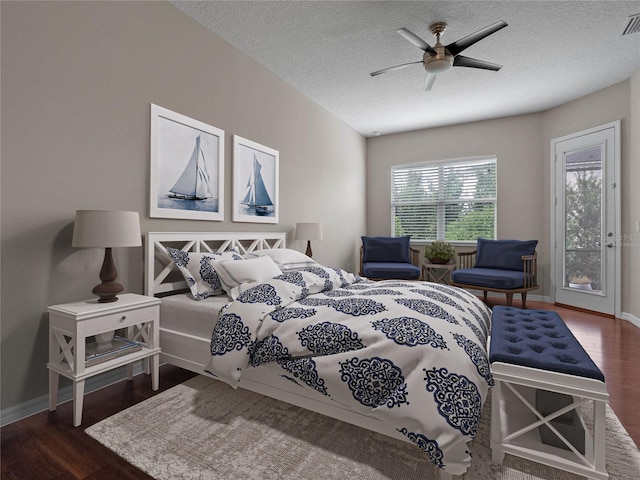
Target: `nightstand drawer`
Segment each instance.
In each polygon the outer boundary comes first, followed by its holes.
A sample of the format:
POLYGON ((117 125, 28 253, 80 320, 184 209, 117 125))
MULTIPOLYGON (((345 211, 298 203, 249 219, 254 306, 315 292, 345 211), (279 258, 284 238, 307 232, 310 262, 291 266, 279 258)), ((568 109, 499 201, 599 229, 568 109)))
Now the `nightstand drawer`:
POLYGON ((151 306, 128 311, 105 315, 100 317, 89 319, 84 322, 85 330, 84 335, 89 336, 97 333, 101 333, 151 321, 157 318, 158 306, 151 306))

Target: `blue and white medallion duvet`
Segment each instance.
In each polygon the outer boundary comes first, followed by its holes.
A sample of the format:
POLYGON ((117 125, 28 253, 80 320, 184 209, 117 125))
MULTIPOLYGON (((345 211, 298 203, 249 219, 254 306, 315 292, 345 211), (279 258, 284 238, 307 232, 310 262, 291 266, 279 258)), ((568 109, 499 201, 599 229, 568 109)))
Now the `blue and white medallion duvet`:
POLYGON ((463 473, 472 461, 466 443, 476 436, 482 409, 489 387, 493 384, 485 347, 490 324, 490 311, 478 298, 460 289, 435 283, 391 281, 369 282, 342 270, 319 266, 286 273, 265 282, 241 285, 238 297, 222 309, 211 339, 212 359, 205 370, 236 388, 245 368, 275 361, 282 369, 282 375, 304 388, 311 388, 354 410, 380 419, 410 439, 439 467, 453 474, 463 473))

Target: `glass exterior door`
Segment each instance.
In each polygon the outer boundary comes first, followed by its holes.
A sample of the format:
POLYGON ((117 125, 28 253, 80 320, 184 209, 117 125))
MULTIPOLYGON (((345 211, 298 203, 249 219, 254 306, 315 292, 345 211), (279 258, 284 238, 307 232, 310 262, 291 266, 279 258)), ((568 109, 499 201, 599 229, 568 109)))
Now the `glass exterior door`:
POLYGON ((619 262, 616 241, 619 222, 618 154, 616 141, 617 133, 614 126, 608 125, 552 141, 555 159, 554 177, 555 189, 554 222, 554 294, 555 302, 613 315, 615 314, 618 290, 619 262))

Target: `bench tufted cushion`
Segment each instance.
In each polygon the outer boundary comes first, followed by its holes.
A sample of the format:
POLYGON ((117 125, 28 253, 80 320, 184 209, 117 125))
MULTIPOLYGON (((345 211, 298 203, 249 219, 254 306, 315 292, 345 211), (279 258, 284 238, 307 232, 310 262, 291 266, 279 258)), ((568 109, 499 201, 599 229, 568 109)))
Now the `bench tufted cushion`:
POLYGON ((471 268, 452 271, 452 278, 453 282, 468 285, 473 285, 481 287, 499 288, 506 289, 515 289, 524 287, 524 275, 522 270, 518 271, 506 270, 499 270, 487 268, 471 268))
POLYGON ((410 263, 377 262, 368 262, 362 264, 362 274, 366 277, 382 279, 404 279, 402 280, 417 279, 420 277, 420 268, 410 263))
POLYGON ((490 349, 490 362, 500 362, 518 365, 604 381, 604 376, 556 312, 541 310, 527 310, 511 307, 497 306, 493 308, 490 349))
POLYGON ((520 241, 522 240, 491 240, 482 238, 478 238, 477 245, 477 251, 475 267, 480 268, 501 269, 506 270, 523 271, 523 262, 521 257, 525 255, 533 255, 535 251, 538 241, 534 240, 520 241))

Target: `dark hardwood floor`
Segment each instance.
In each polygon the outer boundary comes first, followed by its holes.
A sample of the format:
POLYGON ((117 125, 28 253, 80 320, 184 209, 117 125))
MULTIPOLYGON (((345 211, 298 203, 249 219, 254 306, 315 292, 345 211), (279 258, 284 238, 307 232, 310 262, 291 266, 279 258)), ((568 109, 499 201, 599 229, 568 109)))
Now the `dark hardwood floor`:
POLYGON ((0 468, 2 480, 70 480, 74 479, 105 480, 152 479, 84 433, 85 428, 124 409, 141 402, 194 376, 192 372, 168 365, 163 365, 160 370, 160 390, 152 392, 150 376, 138 375, 131 381, 123 381, 85 396, 83 412, 82 425, 76 428, 72 427, 72 401, 59 405, 55 412, 42 412, 1 428, 1 455, 0 468))
MULTIPOLYGON (((1 480, 63 480, 82 479, 86 480, 143 479, 151 478, 104 447, 84 433, 84 428, 157 394, 151 390, 150 379, 145 375, 138 375, 132 382, 123 381, 85 396, 82 427, 72 428, 72 401, 59 406, 56 412, 43 412, 1 428, 1 480)), ((640 393, 640 329, 623 320, 606 318, 596 315, 538 302, 529 301, 527 307, 557 311, 604 373, 610 397, 610 404, 636 443, 640 446, 640 411, 637 407, 640 393)), ((165 364, 160 370, 160 392, 193 377, 193 373, 165 364)), ((490 297, 491 306, 505 303, 490 297)), ((521 305, 514 300, 514 306, 521 305)))

